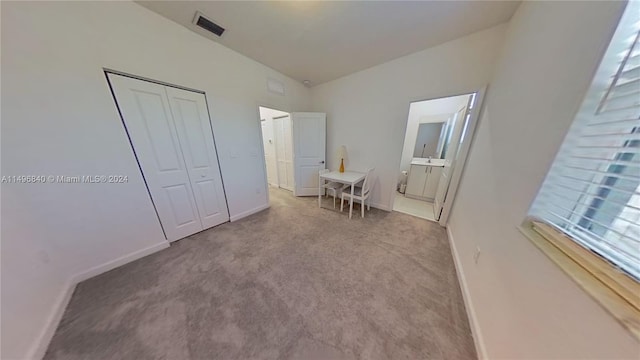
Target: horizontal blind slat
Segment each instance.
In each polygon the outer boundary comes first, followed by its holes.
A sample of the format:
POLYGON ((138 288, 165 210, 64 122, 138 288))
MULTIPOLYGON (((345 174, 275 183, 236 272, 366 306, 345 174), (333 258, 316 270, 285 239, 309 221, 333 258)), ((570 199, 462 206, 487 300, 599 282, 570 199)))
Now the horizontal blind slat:
POLYGON ((632 153, 640 153, 640 148, 632 147, 611 146, 609 145, 593 145, 589 146, 585 145, 579 145, 574 148, 578 149, 605 149, 612 150, 617 152, 632 153))
POLYGON ((640 160, 636 161, 611 160, 609 159, 593 157, 575 156, 570 156, 563 159, 562 160, 563 163, 570 163, 579 161, 583 161, 595 164, 617 165, 626 166, 632 168, 637 168, 640 172, 640 160))
POLYGON ((632 91, 627 93, 619 94, 615 94, 606 101, 603 112, 607 112, 612 110, 621 109, 625 109, 637 107, 640 103, 640 82, 639 86, 632 91))
POLYGON ((640 133, 632 134, 628 132, 614 132, 610 133, 606 133, 588 134, 584 134, 579 137, 584 138, 599 138, 597 137, 619 138, 625 140, 640 139, 640 133))
POLYGON ((615 191, 629 194, 634 195, 640 195, 640 192, 634 189, 615 187, 609 185, 605 185, 599 182, 594 182, 573 177, 567 175, 551 174, 551 176, 569 179, 573 181, 577 181, 582 183, 592 185, 603 188, 608 189, 615 190, 615 191))
MULTIPOLYGON (((581 194, 591 197, 595 199, 599 199, 605 201, 607 201, 613 204, 629 208, 640 211, 640 207, 635 206, 632 204, 625 204, 604 198, 599 195, 584 191, 574 189, 574 188, 560 184, 548 184, 548 186, 553 187, 560 187, 566 190, 572 191, 581 194)), ((552 192, 555 196, 558 192, 552 192)), ((543 195, 543 192, 539 193, 543 195)))
POLYGON ((631 175, 621 174, 604 171, 584 168, 575 166, 567 165, 565 163, 564 168, 568 168, 588 173, 605 177, 622 179, 629 180, 640 180, 640 174, 635 175, 631 175))
POLYGON ((617 116, 618 113, 620 116, 633 115, 636 111, 638 104, 636 103, 632 103, 630 104, 624 104, 620 105, 620 104, 615 105, 607 104, 604 108, 601 113, 608 116, 617 116))
POLYGON ((631 56, 627 61, 626 66, 633 67, 640 66, 640 54, 638 54, 631 56))
POLYGON ((640 86, 640 79, 634 79, 629 81, 625 81, 615 85, 612 89, 611 96, 613 97, 618 95, 636 91, 640 86))
POLYGON ((633 66, 629 66, 621 73, 621 78, 628 79, 636 78, 640 78, 640 65, 636 66, 631 65, 633 66))
POLYGON ((606 126, 623 123, 628 123, 633 124, 640 125, 640 119, 637 118, 639 117, 632 117, 613 120, 605 120, 599 117, 597 119, 598 121, 591 122, 585 125, 588 126, 592 127, 601 126, 606 126))
MULTIPOLYGON (((589 204, 585 204, 579 200, 572 199, 557 193, 551 194, 546 194, 540 193, 541 198, 548 198, 543 202, 546 204, 553 204, 557 205, 555 197, 560 198, 570 201, 572 201, 575 205, 579 205, 583 208, 596 210, 600 210, 600 209, 589 204)), ((619 219, 632 225, 636 225, 637 220, 630 219, 606 212, 603 211, 603 213, 608 215, 615 216, 619 219)), ((581 214, 571 210, 562 208, 565 210, 570 211, 575 214, 582 216, 581 214)), ((640 239, 631 239, 636 243, 640 244, 640 239)), ((633 209, 631 206, 627 208, 633 209)), ((640 209, 635 208, 639 211, 640 209)))

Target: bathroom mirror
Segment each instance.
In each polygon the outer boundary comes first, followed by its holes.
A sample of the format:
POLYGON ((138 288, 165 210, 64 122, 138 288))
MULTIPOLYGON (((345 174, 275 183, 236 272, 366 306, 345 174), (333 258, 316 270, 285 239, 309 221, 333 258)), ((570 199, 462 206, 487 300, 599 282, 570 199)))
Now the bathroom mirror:
POLYGON ((428 158, 430 157, 436 159, 445 157, 443 151, 448 143, 446 140, 448 135, 450 138, 450 132, 447 125, 447 122, 432 122, 428 123, 419 123, 413 154, 413 158, 428 158))

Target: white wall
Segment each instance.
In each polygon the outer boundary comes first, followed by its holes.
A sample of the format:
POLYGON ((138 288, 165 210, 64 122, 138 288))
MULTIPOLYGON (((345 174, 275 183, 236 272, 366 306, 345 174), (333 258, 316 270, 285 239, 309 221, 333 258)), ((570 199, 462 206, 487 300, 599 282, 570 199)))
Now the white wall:
POLYGON ((2 2, 2 130, 2 175, 126 175, 130 181, 125 184, 101 185, 88 184, 2 185, 2 358, 24 358, 39 353, 55 326, 56 306, 64 301, 69 283, 167 245, 146 190, 101 68, 105 67, 206 91, 230 211, 232 218, 266 206, 266 189, 257 106, 268 105, 285 110, 308 110, 309 90, 298 83, 258 63, 202 37, 133 3, 107 2, 2 2), (287 96, 273 95, 266 90, 267 76, 285 82, 287 96))
MULTIPOLYGON (((350 169, 362 170, 375 165, 377 180, 372 191, 372 205, 387 210, 391 210, 400 164, 410 102, 474 92, 488 83, 498 53, 503 42, 506 25, 501 25, 406 56, 312 88, 311 91, 313 110, 327 113, 327 154, 335 154, 340 145, 347 145, 350 169)), ((332 156, 328 156, 328 168, 337 168, 336 159, 332 156)))
POLYGON ((506 42, 485 100, 485 105, 449 223, 449 227, 467 288, 486 354, 491 359, 625 359, 638 358, 640 345, 636 339, 571 280, 516 229, 523 220, 586 91, 602 54, 615 28, 623 6, 621 2, 523 2, 510 23, 506 42), (477 266, 472 260, 477 245, 482 249, 477 266))

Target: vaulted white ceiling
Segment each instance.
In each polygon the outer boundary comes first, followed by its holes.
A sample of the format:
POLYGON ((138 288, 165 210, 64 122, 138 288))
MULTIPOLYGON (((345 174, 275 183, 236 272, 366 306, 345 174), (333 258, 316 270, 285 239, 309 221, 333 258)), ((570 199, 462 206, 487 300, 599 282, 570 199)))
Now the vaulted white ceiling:
POLYGON ((202 35, 300 81, 309 80, 314 85, 335 79, 381 63, 491 27, 509 20, 519 5, 519 1, 432 1, 416 2, 394 1, 346 1, 342 2, 308 1, 275 2, 257 1, 138 1, 141 5, 202 35), (220 39, 191 23, 197 10, 227 30, 220 39))

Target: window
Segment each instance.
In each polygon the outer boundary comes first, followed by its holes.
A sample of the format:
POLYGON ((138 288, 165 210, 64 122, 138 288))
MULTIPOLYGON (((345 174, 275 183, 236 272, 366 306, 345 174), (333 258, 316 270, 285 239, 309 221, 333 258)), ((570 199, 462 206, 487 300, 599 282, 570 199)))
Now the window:
MULTIPOLYGON (((592 275, 604 286, 613 291, 621 298, 621 303, 628 305, 635 323, 640 313, 640 188, 640 22, 636 16, 640 11, 640 1, 630 1, 594 78, 592 84, 529 212, 533 230, 552 243, 573 261, 592 275)), ((640 334, 636 324, 632 330, 636 335, 640 334)), ((585 287, 584 277, 579 282, 585 287)))

